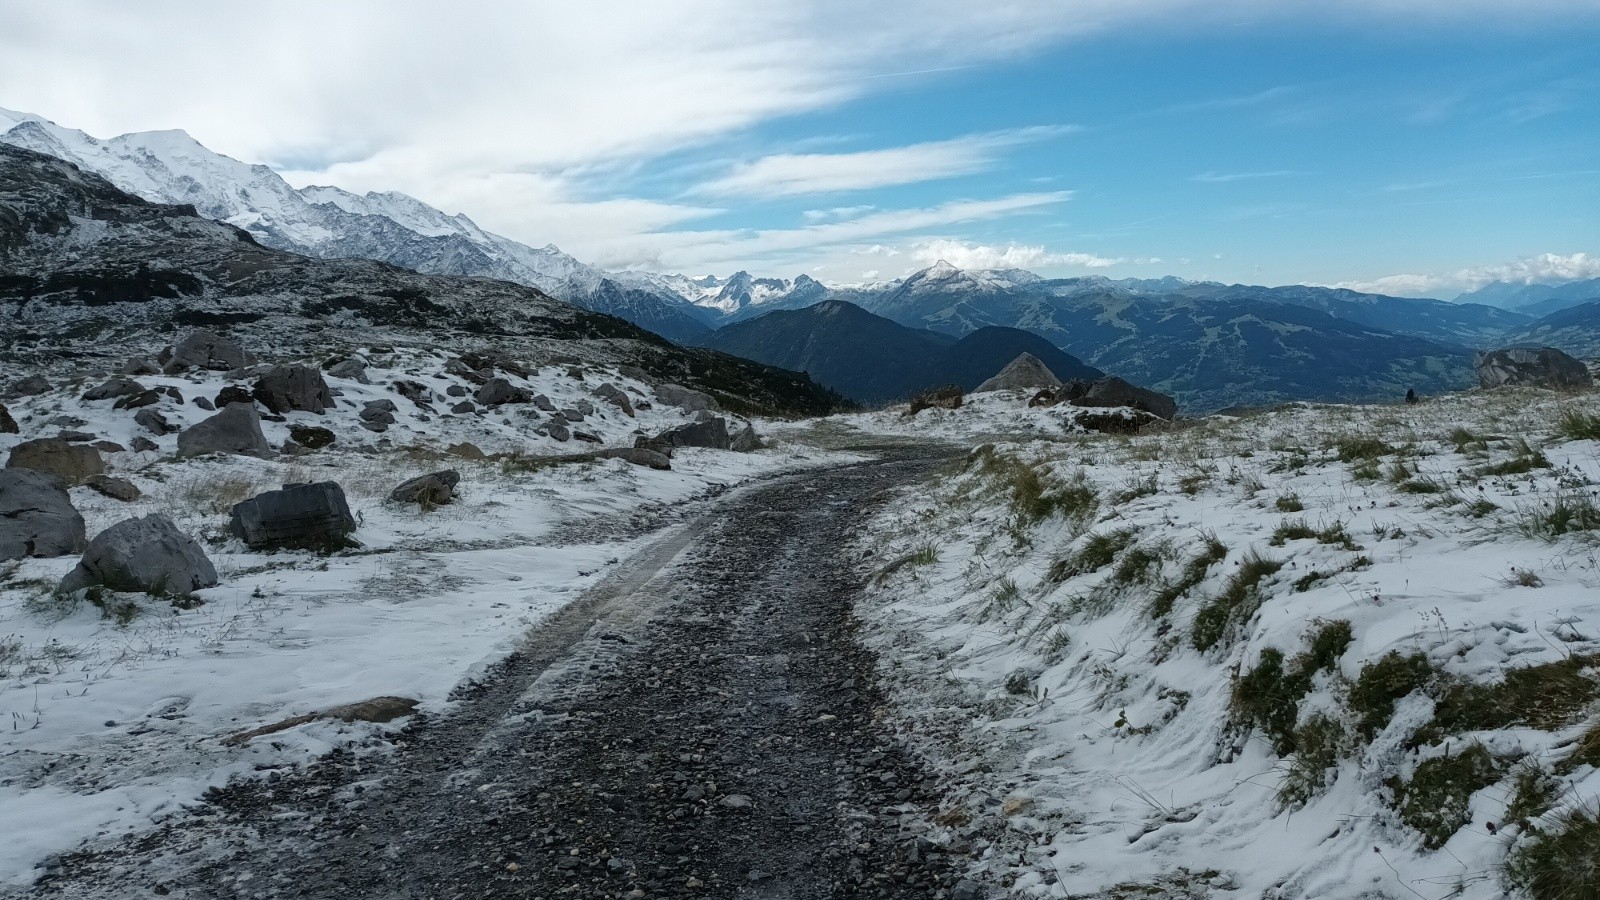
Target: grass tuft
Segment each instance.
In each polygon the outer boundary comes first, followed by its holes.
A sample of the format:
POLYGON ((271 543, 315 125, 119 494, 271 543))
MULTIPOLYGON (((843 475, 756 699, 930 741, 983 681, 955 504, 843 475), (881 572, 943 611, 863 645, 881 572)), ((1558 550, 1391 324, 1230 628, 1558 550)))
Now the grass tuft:
POLYGON ((1572 440, 1600 440, 1600 416, 1573 409, 1565 409, 1556 421, 1556 432, 1563 437, 1572 440))
POLYGON ((1395 807, 1404 822, 1423 835, 1423 845, 1430 850, 1438 850, 1470 819, 1470 799, 1474 793, 1499 781, 1502 773, 1501 766, 1484 746, 1474 743, 1456 755, 1436 757, 1419 763, 1410 782, 1390 778, 1389 785, 1394 794, 1395 807))
POLYGON ((1534 900, 1597 900, 1600 896, 1600 816, 1590 809, 1576 808, 1562 815, 1554 827, 1532 831, 1508 856, 1505 866, 1506 881, 1512 886, 1524 890, 1534 900))
POLYGON ((1393 715, 1395 702, 1432 682, 1437 674, 1426 656, 1420 653, 1404 655, 1396 651, 1391 651, 1363 668, 1350 690, 1349 705, 1357 717, 1357 727, 1361 734, 1369 740, 1389 722, 1393 715))
POLYGON ((1248 620, 1262 603, 1260 584, 1283 567, 1284 562, 1263 557, 1251 550, 1241 561, 1238 568, 1219 594, 1197 614, 1191 630, 1191 640, 1196 649, 1206 651, 1221 643, 1235 624, 1248 620))

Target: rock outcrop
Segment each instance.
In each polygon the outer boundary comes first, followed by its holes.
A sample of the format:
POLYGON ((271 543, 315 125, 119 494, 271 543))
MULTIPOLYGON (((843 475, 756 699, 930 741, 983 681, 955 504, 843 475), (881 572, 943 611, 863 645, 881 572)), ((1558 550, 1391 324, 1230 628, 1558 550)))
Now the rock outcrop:
POLYGON ((731 448, 732 440, 727 429, 726 419, 714 417, 709 420, 679 425, 656 436, 653 441, 673 447, 700 447, 714 449, 727 450, 731 448))
POLYGON ((292 411, 321 413, 334 406, 334 399, 319 370, 305 365, 278 365, 259 378, 253 389, 253 397, 272 413, 281 414, 292 411))
POLYGON ((403 482, 391 492, 389 500, 401 503, 416 503, 425 507, 430 507, 448 504, 454 499, 454 492, 461 479, 460 473, 455 470, 446 470, 417 477, 403 482))
POLYGON ((975 389, 974 393, 994 391, 1009 391, 1026 392, 1059 388, 1062 382, 1044 363, 1031 353, 1024 352, 1009 363, 997 374, 982 383, 975 389))
POLYGON ((59 591, 70 592, 100 584, 117 591, 143 592, 158 596, 184 597, 219 582, 216 570, 198 543, 180 530, 165 516, 154 514, 117 523, 99 534, 89 543, 79 564, 60 582, 59 591))
POLYGON ((12 448, 5 468, 25 468, 53 474, 70 484, 77 484, 92 476, 105 473, 105 465, 99 450, 92 445, 72 442, 59 438, 40 438, 20 443, 12 448))
POLYGON ((179 457, 187 457, 216 452, 266 457, 273 452, 262 431, 260 414, 253 405, 234 403, 224 407, 217 413, 180 433, 177 440, 179 457))
POLYGON ((666 405, 673 406, 688 412, 697 412, 703 410, 714 411, 720 408, 716 400, 708 394, 673 383, 664 383, 656 386, 654 390, 658 399, 666 405))
POLYGON ((1586 366, 1579 360, 1555 348, 1509 348, 1476 354, 1474 365, 1481 387, 1492 388, 1511 385, 1566 389, 1593 387, 1593 379, 1586 366))
POLYGON ((1174 399, 1164 394, 1136 386, 1117 377, 1109 377, 1093 382, 1082 396, 1071 401, 1073 405, 1085 407, 1128 407, 1150 413, 1161 418, 1170 420, 1176 415, 1177 405, 1174 399))
POLYGON ((355 545, 349 536, 357 527, 341 487, 332 481, 310 484, 287 484, 280 490, 266 492, 235 505, 231 512, 229 531, 252 549, 266 550, 285 549, 306 549, 322 552, 329 552, 355 545))
POLYGON ((192 368, 224 371, 245 368, 257 364, 256 357, 244 349, 239 343, 204 329, 197 329, 184 337, 173 349, 165 367, 166 371, 170 373, 192 368))

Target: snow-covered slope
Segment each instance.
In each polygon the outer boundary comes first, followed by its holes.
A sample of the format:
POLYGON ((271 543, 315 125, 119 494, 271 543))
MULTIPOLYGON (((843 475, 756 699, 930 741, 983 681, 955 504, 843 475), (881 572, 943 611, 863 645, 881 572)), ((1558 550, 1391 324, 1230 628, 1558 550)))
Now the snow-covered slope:
POLYGON ((615 275, 587 265, 551 245, 536 249, 482 229, 466 215, 450 215, 399 192, 369 192, 363 196, 328 185, 295 189, 268 166, 247 164, 209 150, 182 130, 131 133, 103 140, 30 114, 0 109, 0 141, 63 159, 102 176, 124 190, 155 202, 193 205, 201 215, 242 228, 266 246, 313 257, 377 259, 428 274, 490 277, 535 287, 555 297, 597 311, 618 315, 676 341, 694 340, 710 330, 697 318, 698 309, 664 282, 624 273, 615 275))

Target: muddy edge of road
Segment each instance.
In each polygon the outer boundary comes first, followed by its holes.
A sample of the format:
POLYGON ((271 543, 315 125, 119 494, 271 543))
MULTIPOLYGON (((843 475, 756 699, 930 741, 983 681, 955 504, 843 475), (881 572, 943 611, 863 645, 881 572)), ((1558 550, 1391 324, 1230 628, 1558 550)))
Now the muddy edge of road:
POLYGON ((786 476, 729 492, 686 525, 675 526, 585 595, 550 617, 519 650, 455 693, 447 713, 420 717, 374 749, 336 751, 310 765, 217 789, 192 811, 121 843, 61 858, 27 895, 47 897, 817 897, 978 898, 986 892, 963 878, 965 846, 925 839, 941 789, 894 735, 875 678, 875 658, 855 641, 853 603, 862 585, 849 553, 860 521, 886 492, 926 477, 962 451, 942 444, 874 445, 874 461, 786 476))

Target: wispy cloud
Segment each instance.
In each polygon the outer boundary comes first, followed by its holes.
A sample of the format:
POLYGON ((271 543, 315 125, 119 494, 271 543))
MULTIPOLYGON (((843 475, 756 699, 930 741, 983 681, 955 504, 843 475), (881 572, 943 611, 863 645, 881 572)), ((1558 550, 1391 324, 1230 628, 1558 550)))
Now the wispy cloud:
POLYGON ((697 187, 695 193, 718 196, 778 197, 856 191, 942 179, 984 171, 994 165, 1001 152, 1007 148, 1072 132, 1072 126, 1035 126, 891 148, 845 153, 776 154, 738 165, 730 173, 697 187))
POLYGON ((1193 176, 1190 180, 1205 183, 1229 183, 1238 181, 1264 179, 1281 177, 1296 174, 1288 170, 1279 170, 1277 171, 1247 172, 1225 173, 1210 171, 1193 176))
POLYGON ((1012 244, 1000 247, 947 239, 934 239, 914 243, 910 249, 911 258, 929 265, 942 259, 959 268, 977 270, 1011 268, 1049 268, 1066 267, 1105 268, 1128 262, 1129 260, 1079 252, 1052 252, 1041 246, 1012 244))
POLYGON ((1495 282, 1526 284, 1554 284, 1600 277, 1600 257, 1583 252, 1569 254, 1546 253, 1524 258, 1508 263, 1467 268, 1445 273, 1411 274, 1397 274, 1364 281, 1341 282, 1330 286, 1366 292, 1404 296, 1428 296, 1451 295, 1474 290, 1495 282))

